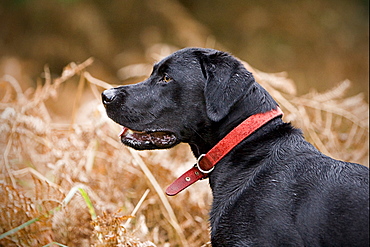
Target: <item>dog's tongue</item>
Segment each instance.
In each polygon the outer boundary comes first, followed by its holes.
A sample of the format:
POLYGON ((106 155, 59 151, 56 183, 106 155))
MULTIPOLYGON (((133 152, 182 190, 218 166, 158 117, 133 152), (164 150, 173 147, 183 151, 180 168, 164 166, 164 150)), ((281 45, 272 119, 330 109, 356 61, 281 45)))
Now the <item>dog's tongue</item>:
POLYGON ((169 145, 174 144, 172 143, 176 141, 176 137, 171 133, 164 132, 160 132, 162 131, 149 133, 145 132, 134 131, 126 127, 123 127, 119 135, 120 136, 122 140, 129 140, 134 141, 137 143, 141 143, 141 145, 149 144, 150 143, 160 148, 164 148, 169 145))
POLYGON ((129 129, 125 127, 124 126, 118 136, 120 137, 124 136, 127 131, 129 131, 129 129))

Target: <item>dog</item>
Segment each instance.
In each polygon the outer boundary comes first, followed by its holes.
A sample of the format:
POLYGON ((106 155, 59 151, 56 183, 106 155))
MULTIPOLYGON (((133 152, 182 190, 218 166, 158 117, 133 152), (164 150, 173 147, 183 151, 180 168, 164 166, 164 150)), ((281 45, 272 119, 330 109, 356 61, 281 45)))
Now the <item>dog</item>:
MULTIPOLYGON (((369 169, 362 165, 340 161, 327 157, 305 140, 301 131, 282 121, 280 114, 276 114, 254 129, 252 133, 233 144, 210 170, 198 169, 195 173, 207 176, 212 190, 213 200, 210 216, 211 236, 211 246, 369 246, 369 169)), ((138 150, 171 148, 181 142, 188 143, 195 156, 201 158, 221 142, 230 133, 247 119, 252 119, 246 126, 254 125, 254 116, 263 116, 272 111, 278 111, 278 103, 255 80, 238 59, 227 53, 211 49, 195 48, 185 48, 174 53, 155 64, 149 78, 141 83, 109 89, 102 93, 102 100, 108 116, 117 123, 124 126, 120 135, 123 144, 138 150)), ((237 138, 231 137, 227 138, 232 141, 237 138)))

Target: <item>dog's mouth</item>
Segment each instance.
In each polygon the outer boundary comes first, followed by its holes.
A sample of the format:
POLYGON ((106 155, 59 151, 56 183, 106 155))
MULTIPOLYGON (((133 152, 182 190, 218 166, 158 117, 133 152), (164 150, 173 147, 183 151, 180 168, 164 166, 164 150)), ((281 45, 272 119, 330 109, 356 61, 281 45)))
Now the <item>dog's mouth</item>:
POLYGON ((167 131, 135 131, 124 126, 119 135, 122 143, 135 149, 141 150, 150 149, 160 149, 169 148, 177 144, 177 139, 175 134, 167 131))

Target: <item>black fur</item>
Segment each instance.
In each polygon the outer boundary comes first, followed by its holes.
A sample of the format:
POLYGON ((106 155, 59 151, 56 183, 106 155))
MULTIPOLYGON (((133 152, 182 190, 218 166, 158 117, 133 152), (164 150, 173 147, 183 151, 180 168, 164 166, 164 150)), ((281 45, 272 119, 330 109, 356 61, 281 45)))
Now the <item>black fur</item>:
MULTIPOLYGON (((271 121, 247 138, 220 161, 210 175, 209 180, 214 199, 210 216, 212 246, 369 246, 369 169, 357 164, 338 161, 324 155, 303 139, 302 132, 278 118, 271 121)), ((121 125, 140 132, 131 138, 123 136, 122 142, 136 149, 169 148, 181 142, 189 143, 195 156, 206 153, 231 130, 249 116, 276 108, 277 104, 272 98, 254 79, 238 60, 226 53, 210 49, 189 48, 178 51, 156 64, 150 77, 142 83, 106 90, 102 95, 108 116, 121 125)))

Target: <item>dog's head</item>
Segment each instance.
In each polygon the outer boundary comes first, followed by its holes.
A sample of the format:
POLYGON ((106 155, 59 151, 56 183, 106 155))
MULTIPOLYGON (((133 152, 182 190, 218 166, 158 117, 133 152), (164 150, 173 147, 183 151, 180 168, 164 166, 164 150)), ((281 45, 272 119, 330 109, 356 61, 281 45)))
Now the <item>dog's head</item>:
MULTIPOLYGON (((187 48, 178 51, 167 57, 155 65, 149 78, 141 83, 113 88, 102 92, 102 100, 109 117, 120 125, 124 126, 121 135, 121 141, 125 144, 139 150, 148 149, 169 148, 181 142, 191 143, 197 140, 205 140, 210 139, 212 128, 224 120, 229 113, 235 109, 238 103, 253 91, 251 85, 255 83, 253 77, 238 60, 226 53, 211 49, 193 48, 187 48)), ((248 114, 253 112, 245 112, 245 118, 248 114)))

